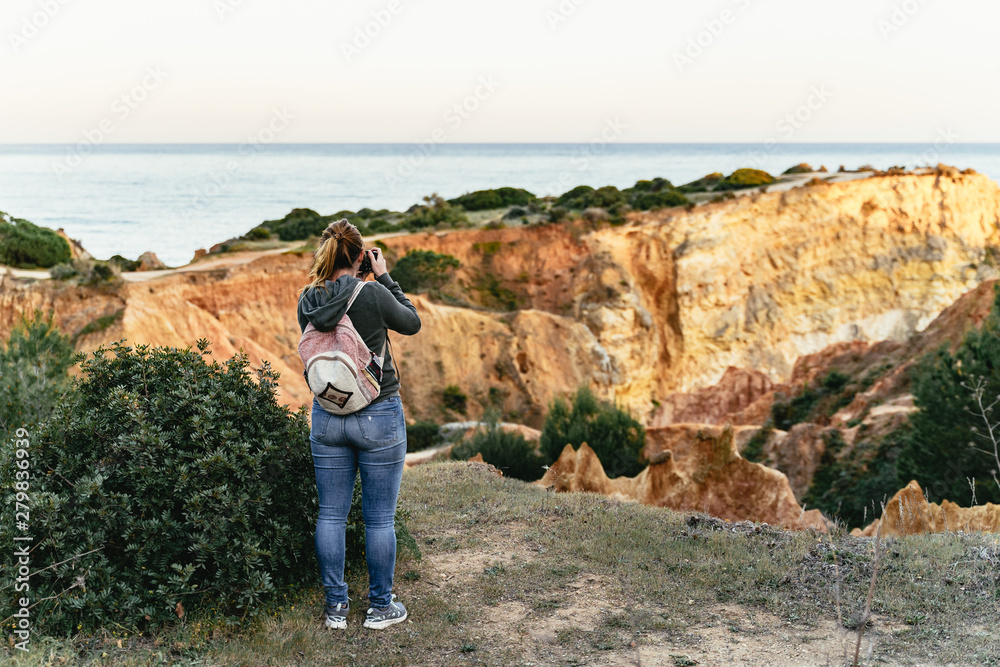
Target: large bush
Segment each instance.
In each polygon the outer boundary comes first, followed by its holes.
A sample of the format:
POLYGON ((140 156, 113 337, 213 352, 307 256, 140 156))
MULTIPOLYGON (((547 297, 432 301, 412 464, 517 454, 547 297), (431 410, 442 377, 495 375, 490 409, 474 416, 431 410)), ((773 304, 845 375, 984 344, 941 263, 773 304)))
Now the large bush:
MULTIPOLYGON (((317 502, 305 412, 292 413, 276 401, 276 374, 266 364, 252 377, 243 353, 222 364, 205 360, 207 341, 199 341, 198 351, 116 345, 98 349, 82 366, 83 375, 75 389, 31 440, 31 529, 33 537, 31 588, 36 626, 50 634, 114 624, 134 629, 178 619, 178 609, 203 609, 222 617, 253 617, 282 589, 317 581, 313 541, 317 502)), ((11 450, 2 449, 0 480, 10 490, 11 450)), ((11 560, 0 565, 0 586, 12 582, 11 560)), ((11 522, 0 522, 3 544, 11 544, 11 522)), ((0 614, 8 616, 13 596, 4 596, 0 614)))
POLYGON ((540 443, 541 453, 550 461, 555 461, 568 443, 575 448, 586 442, 600 459, 609 477, 633 476, 641 472, 644 466, 642 459, 645 440, 644 427, 626 411, 614 405, 598 400, 588 388, 582 387, 576 393, 570 406, 561 399, 556 399, 550 407, 544 423, 540 443))
POLYGON ((719 181, 715 190, 733 190, 760 186, 769 185, 775 182, 774 177, 762 170, 746 168, 742 168, 735 171, 727 177, 719 181))
MULTIPOLYGON (((986 436, 987 427, 974 396, 974 388, 979 378, 987 384, 983 404, 991 404, 1000 392, 1000 287, 996 286, 992 310, 979 329, 973 328, 968 332, 954 355, 950 353, 946 345, 927 355, 911 370, 912 392, 919 411, 910 416, 908 431, 897 462, 900 485, 914 478, 936 499, 947 498, 960 504, 970 504, 972 493, 969 483, 974 482, 976 502, 1000 502, 1000 489, 993 475, 1000 475, 993 453, 993 445, 986 436)), ((991 424, 995 424, 997 412, 996 408, 989 416, 991 424)))
POLYGON ((35 225, 25 220, 11 218, 0 212, 0 263, 21 268, 48 268, 69 260, 72 255, 68 242, 52 230, 35 225))
POLYGON ((310 209, 294 209, 280 220, 266 221, 254 230, 262 228, 277 235, 281 241, 289 241, 304 240, 314 237, 320 236, 329 224, 342 218, 335 216, 323 216, 310 209))
POLYGON ((478 453, 482 454, 483 460, 500 469, 505 476, 531 482, 541 478, 544 471, 542 467, 545 461, 532 444, 519 433, 504 430, 498 422, 498 415, 490 410, 484 417, 485 421, 470 438, 455 446, 452 451, 452 459, 467 460, 478 453))
POLYGON ((467 223, 468 219, 462 208, 452 205, 435 193, 423 198, 425 203, 410 208, 401 223, 401 227, 409 229, 421 229, 439 226, 455 226, 467 223))
POLYGON ((461 207, 467 211, 475 211, 500 208, 511 206, 526 206, 537 197, 533 194, 523 189, 508 187, 477 191, 448 200, 449 204, 461 207))
POLYGON ((74 359, 73 348, 68 338, 54 329, 51 311, 47 316, 36 310, 31 318, 23 315, 13 329, 8 340, 0 346, 0 435, 6 443, 17 428, 26 428, 33 432, 36 426, 47 419, 55 406, 70 388, 67 372, 74 359))
POLYGON ((441 288, 451 279, 452 271, 459 267, 459 262, 454 256, 423 250, 412 250, 397 261, 392 270, 392 276, 405 292, 414 293, 437 290, 441 288))
POLYGON ((555 205, 577 210, 584 210, 588 208, 602 208, 610 210, 617 208, 628 201, 627 195, 613 186, 606 186, 596 189, 586 186, 579 186, 557 198, 555 205))

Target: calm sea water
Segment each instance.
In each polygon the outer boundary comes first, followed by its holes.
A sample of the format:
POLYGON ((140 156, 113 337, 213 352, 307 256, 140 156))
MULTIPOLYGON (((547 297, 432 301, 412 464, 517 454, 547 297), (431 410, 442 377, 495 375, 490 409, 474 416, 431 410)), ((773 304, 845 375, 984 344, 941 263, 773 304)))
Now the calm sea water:
POLYGON ((728 172, 750 166, 777 173, 801 161, 835 170, 842 164, 851 169, 868 164, 883 169, 896 165, 913 167, 942 162, 963 168, 971 167, 1000 182, 1000 144, 949 144, 943 141, 938 145, 898 144, 781 144, 769 147, 758 144, 444 144, 421 147, 410 144, 267 145, 106 145, 102 146, 0 145, 0 210, 50 228, 63 228, 99 258, 120 254, 132 258, 150 249, 171 266, 188 262, 195 250, 243 233, 264 220, 279 218, 295 207, 308 207, 325 214, 368 207, 404 210, 433 192, 449 198, 478 189, 506 186, 523 187, 537 194, 559 194, 577 185, 629 187, 637 180, 662 176, 679 185, 715 171, 728 172))

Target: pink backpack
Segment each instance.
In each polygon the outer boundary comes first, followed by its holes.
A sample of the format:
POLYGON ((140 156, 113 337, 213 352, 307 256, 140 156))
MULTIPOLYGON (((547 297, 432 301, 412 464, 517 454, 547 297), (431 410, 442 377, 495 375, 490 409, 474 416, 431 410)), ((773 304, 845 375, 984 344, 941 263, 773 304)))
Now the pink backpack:
POLYGON ((298 348, 305 369, 303 375, 321 407, 332 414, 345 415, 356 412, 368 406, 379 394, 385 350, 385 342, 378 356, 369 350, 347 314, 366 282, 360 282, 355 288, 342 318, 332 331, 320 332, 310 322, 303 332, 298 348))

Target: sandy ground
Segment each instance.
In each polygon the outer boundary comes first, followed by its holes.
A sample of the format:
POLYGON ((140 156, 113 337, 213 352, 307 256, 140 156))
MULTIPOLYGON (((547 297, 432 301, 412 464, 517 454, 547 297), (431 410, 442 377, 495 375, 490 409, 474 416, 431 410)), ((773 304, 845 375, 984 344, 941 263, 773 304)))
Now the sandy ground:
MULTIPOLYGON (((852 663, 858 633, 843 629, 834 618, 812 623, 793 623, 763 611, 735 604, 716 604, 699 609, 700 622, 681 631, 644 632, 637 638, 627 626, 629 610, 618 581, 594 573, 580 572, 559 593, 556 608, 540 608, 536 599, 504 600, 486 610, 471 636, 475 641, 514 649, 523 658, 511 665, 538 666, 557 664, 581 664, 620 667, 654 667, 743 665, 764 667, 803 666, 838 666, 852 663), (607 651, 587 647, 580 662, 580 647, 567 646, 566 633, 592 633, 611 618, 626 619, 617 633, 628 646, 607 651)), ((486 567, 523 565, 538 556, 524 538, 525 526, 511 526, 506 534, 474 549, 460 549, 444 554, 425 554, 425 579, 446 595, 464 596, 486 567)), ((860 665, 871 664, 866 659, 881 638, 902 631, 905 626, 875 615, 860 647, 860 665)), ((655 600, 643 605, 646 613, 657 609, 655 600)))

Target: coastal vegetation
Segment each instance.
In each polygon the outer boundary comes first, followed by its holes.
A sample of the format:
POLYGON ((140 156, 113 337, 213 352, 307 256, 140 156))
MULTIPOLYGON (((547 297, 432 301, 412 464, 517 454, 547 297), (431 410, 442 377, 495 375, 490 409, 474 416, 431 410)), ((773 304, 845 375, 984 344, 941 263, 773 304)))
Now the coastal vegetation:
MULTIPOLYGON (((3 415, 5 428, 28 427, 31 438, 31 518, 36 537, 32 550, 33 562, 54 564, 32 573, 33 625, 43 635, 62 635, 116 628, 131 636, 183 620, 186 613, 206 613, 222 624, 239 624, 265 615, 281 601, 310 587, 317 574, 312 539, 317 507, 308 441, 309 425, 304 409, 294 413, 276 400, 277 374, 266 364, 252 371, 242 352, 223 363, 209 360, 208 341, 198 341, 197 350, 115 344, 81 360, 81 377, 70 385, 66 377, 68 344, 51 328, 51 319, 34 319, 15 330, 0 360, 5 371, 0 390, 20 396, 21 404, 9 402, 3 415)), ((348 567, 355 569, 364 562, 360 495, 356 493, 349 533, 348 567)), ((5 489, 14 489, 14 448, 0 448, 0 481, 5 489)), ((0 523, 0 539, 13 544, 15 526, 12 512, 0 523)), ((417 551, 406 530, 406 514, 398 514, 401 547, 417 551)), ((16 567, 0 564, 0 585, 11 585, 16 567)), ((0 606, 0 617, 12 615, 14 600, 9 595, 0 606)))
POLYGON ((35 225, 23 219, 14 218, 0 211, 0 264, 26 269, 49 268, 69 260, 72 255, 68 242, 50 229, 35 225))
POLYGON ((459 261, 451 255, 442 254, 424 250, 412 250, 397 260, 393 268, 392 275, 404 291, 410 293, 417 293, 440 290, 451 278, 454 270, 460 266, 459 261))
POLYGON ((518 206, 526 206, 536 199, 535 195, 523 189, 508 187, 476 191, 448 200, 449 204, 460 207, 468 211, 476 211, 518 206))
POLYGON ((598 400, 588 387, 580 387, 573 396, 570 404, 558 397, 550 406, 542 430, 539 448, 542 455, 550 462, 557 460, 566 444, 578 449, 584 442, 588 444, 605 466, 609 477, 634 476, 646 466, 642 459, 645 442, 645 431, 642 425, 624 409, 610 403, 598 400))
POLYGON ((593 187, 589 185, 577 186, 558 196, 540 197, 522 188, 506 187, 474 191, 448 200, 434 192, 404 212, 364 208, 358 211, 343 210, 331 215, 322 215, 311 209, 294 209, 282 219, 265 221, 237 239, 231 239, 217 246, 216 252, 253 249, 254 245, 278 239, 283 242, 315 240, 330 223, 343 218, 350 220, 366 236, 398 232, 483 226, 489 228, 503 228, 505 221, 520 220, 522 224, 558 223, 570 219, 585 217, 593 221, 622 222, 629 211, 647 211, 695 204, 687 195, 752 188, 772 184, 777 180, 765 172, 754 169, 738 169, 727 177, 714 173, 679 188, 663 177, 637 181, 633 186, 621 190, 614 186, 593 187))
POLYGON ((505 476, 529 482, 541 478, 544 471, 543 466, 547 461, 526 438, 519 433, 503 429, 499 423, 499 414, 494 410, 488 410, 484 416, 483 421, 471 437, 458 444, 452 449, 451 458, 461 461, 467 460, 478 454, 482 455, 483 460, 501 470, 505 476))

